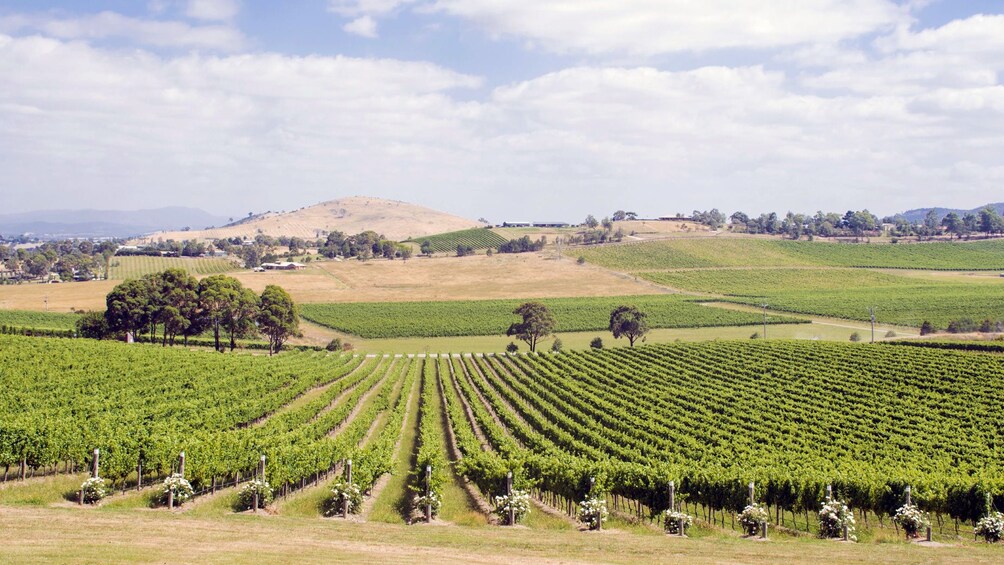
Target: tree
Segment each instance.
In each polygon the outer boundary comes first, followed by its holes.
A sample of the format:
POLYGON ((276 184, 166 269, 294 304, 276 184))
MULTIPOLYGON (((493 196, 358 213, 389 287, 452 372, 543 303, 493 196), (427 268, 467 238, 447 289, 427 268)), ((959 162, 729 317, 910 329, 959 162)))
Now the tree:
POLYGON ((594 216, 590 214, 585 218, 584 223, 589 229, 595 229, 599 224, 599 223, 594 216))
POLYGON ((926 335, 934 333, 935 329, 930 322, 925 320, 922 324, 920 330, 920 335, 926 335))
POLYGON ((263 292, 260 301, 260 311, 258 317, 258 327, 269 339, 269 351, 270 355, 280 351, 285 341, 298 333, 298 317, 295 304, 289 294, 281 287, 274 285, 267 285, 263 292))
POLYGON ((556 324, 552 314, 545 305, 537 302, 527 302, 514 310, 513 314, 523 317, 521 322, 513 323, 506 332, 506 336, 514 336, 528 344, 531 352, 535 352, 536 345, 541 338, 551 334, 556 324))
POLYGON ((628 338, 630 346, 633 347, 636 340, 643 337, 650 329, 646 320, 647 315, 634 306, 619 306, 611 312, 610 319, 609 329, 613 334, 614 338, 619 339, 622 335, 628 338))
POLYGON ((149 293, 149 286, 145 280, 130 279, 116 286, 106 297, 106 310, 105 315, 110 331, 131 334, 136 334, 147 325, 148 319, 149 293))
POLYGON ((959 237, 966 234, 966 228, 964 222, 956 212, 949 212, 942 220, 941 225, 945 227, 948 232, 959 237))
POLYGON ((250 289, 242 287, 236 289, 232 299, 224 310, 223 323, 229 336, 231 352, 236 348, 236 337, 252 337, 258 333, 255 323, 259 309, 259 297, 250 289))
POLYGON ((605 346, 603 346, 603 342, 601 337, 596 337, 592 339, 590 343, 590 347, 596 349, 601 349, 605 346))
POLYGON ((514 353, 518 352, 518 345, 513 342, 510 342, 506 347, 507 354, 508 353, 514 353))
POLYGON ((627 213, 623 210, 618 210, 613 213, 611 219, 616 222, 627 220, 627 213))
POLYGON ((222 351, 220 344, 220 329, 224 322, 227 311, 231 306, 231 302, 235 300, 242 285, 234 278, 224 275, 215 275, 201 279, 199 287, 199 303, 206 317, 207 325, 213 329, 215 347, 217 351, 222 351))
POLYGON ((77 333, 80 337, 100 340, 109 336, 109 328, 108 323, 103 312, 95 311, 87 311, 76 322, 77 333))
POLYGON ((421 254, 430 257, 433 255, 434 251, 432 247, 431 242, 426 240, 421 243, 420 250, 421 254))
POLYGON ((551 351, 555 353, 561 352, 563 348, 563 344, 561 339, 556 337, 553 342, 551 346, 551 351))

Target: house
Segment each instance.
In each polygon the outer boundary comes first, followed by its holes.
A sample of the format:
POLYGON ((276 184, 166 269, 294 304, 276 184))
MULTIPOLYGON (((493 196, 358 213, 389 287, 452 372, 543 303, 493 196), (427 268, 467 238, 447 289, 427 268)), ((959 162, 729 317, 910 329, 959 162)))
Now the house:
POLYGON ((533 223, 533 227, 550 228, 565 228, 570 227, 570 224, 565 222, 537 222, 533 223))
POLYGON ((513 227, 532 227, 532 222, 503 222, 502 227, 512 228, 513 227))

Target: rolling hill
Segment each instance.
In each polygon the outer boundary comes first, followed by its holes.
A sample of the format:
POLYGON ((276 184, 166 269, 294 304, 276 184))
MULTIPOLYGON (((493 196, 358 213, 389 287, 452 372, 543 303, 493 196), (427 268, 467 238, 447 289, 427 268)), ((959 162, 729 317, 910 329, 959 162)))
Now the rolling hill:
POLYGON ((287 212, 270 212, 219 228, 204 230, 157 232, 144 237, 140 241, 163 239, 186 240, 196 239, 200 240, 239 237, 253 238, 257 235, 300 237, 307 239, 323 238, 327 232, 336 231, 353 234, 371 230, 398 241, 410 238, 478 227, 478 222, 420 206, 403 202, 359 196, 355 196, 325 202, 287 212))
POLYGON ((227 220, 198 209, 183 207, 165 207, 154 209, 129 211, 111 210, 46 210, 0 215, 0 234, 13 236, 27 233, 44 239, 118 237, 133 237, 158 230, 181 229, 187 226, 197 228, 221 224, 227 220))

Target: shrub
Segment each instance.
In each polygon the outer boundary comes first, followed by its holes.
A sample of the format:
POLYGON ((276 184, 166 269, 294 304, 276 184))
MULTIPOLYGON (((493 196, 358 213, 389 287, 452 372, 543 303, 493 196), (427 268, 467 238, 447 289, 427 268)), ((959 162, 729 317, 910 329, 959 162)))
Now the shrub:
POLYGON ((885 335, 886 338, 892 338, 897 337, 897 335, 895 331, 889 330, 885 335))
POLYGON ((603 346, 603 342, 601 337, 595 337, 590 343, 590 347, 596 349, 601 349, 605 346, 603 346))
POLYGON ((325 505, 324 512, 324 516, 331 516, 340 515, 343 511, 343 505, 347 498, 348 501, 348 509, 349 513, 356 514, 361 510, 362 500, 362 491, 358 485, 354 483, 348 483, 342 480, 335 482, 331 489, 332 496, 327 501, 325 505))
POLYGON ((515 353, 519 350, 518 345, 513 342, 510 342, 506 347, 506 351, 509 353, 515 353))
POLYGON ((920 530, 930 525, 929 516, 913 504, 908 504, 898 508, 892 520, 901 527, 902 527, 908 538, 917 538, 920 530))
POLYGON ((511 495, 502 495, 494 497, 495 507, 494 512, 505 525, 512 525, 521 521, 531 510, 530 496, 526 491, 516 490, 514 489, 511 495), (513 516, 514 520, 513 524, 509 524, 509 516, 510 508, 513 512, 513 516))
POLYGON ((581 265, 586 263, 586 260, 584 256, 579 256, 576 262, 577 264, 581 265))
POLYGON ((89 504, 95 504, 109 494, 105 479, 98 477, 87 478, 82 484, 80 491, 83 496, 83 502, 89 504))
POLYGON ((412 505, 414 509, 420 512, 424 516, 427 505, 431 505, 431 512, 433 517, 438 516, 441 505, 441 499, 434 491, 428 495, 421 494, 414 497, 412 505))
POLYGON ((258 508, 265 508, 272 500, 273 496, 273 492, 267 481, 252 480, 244 484, 239 491, 237 499, 235 503, 234 509, 239 512, 254 509, 254 496, 257 491, 258 497, 258 508))
POLYGON ((861 337, 859 333, 855 331, 851 334, 849 338, 851 342, 859 342, 861 341, 861 337))
POLYGON ((930 322, 925 320, 922 324, 920 330, 920 335, 927 335, 935 332, 936 330, 930 322))
POLYGON ((327 344, 326 349, 328 351, 342 351, 342 342, 340 338, 334 338, 327 344))
POLYGON ((166 505, 168 501, 169 494, 174 491, 173 502, 176 505, 180 505, 194 496, 194 490, 189 482, 179 474, 175 473, 168 477, 164 480, 158 500, 161 504, 166 505))
POLYGON ((603 521, 607 520, 608 514, 606 500, 592 496, 579 503, 579 520, 588 526, 590 530, 596 530, 600 528, 603 521))
POLYGON ((769 514, 764 506, 756 504, 746 506, 739 516, 739 520, 744 532, 748 536, 754 536, 761 533, 762 525, 769 522, 769 514))
POLYGON ((974 534, 982 537, 987 543, 996 543, 1004 537, 1004 516, 999 512, 993 512, 978 521, 974 530, 974 534))
POLYGON ((684 532, 693 524, 693 517, 684 512, 667 509, 664 513, 664 523, 665 531, 670 534, 680 534, 680 523, 682 520, 684 532))
POLYGON ((846 524, 848 532, 848 539, 854 541, 858 541, 854 533, 856 524, 853 514, 844 502, 837 500, 833 500, 824 503, 819 513, 819 527, 820 537, 825 538, 840 538, 843 534, 843 528, 846 524))
POLYGON ((551 346, 551 351, 556 353, 561 351, 563 348, 563 344, 559 337, 558 339, 557 336, 551 346))
POLYGON ((750 339, 756 340, 754 339, 760 339, 761 337, 760 333, 757 331, 750 335, 750 339))

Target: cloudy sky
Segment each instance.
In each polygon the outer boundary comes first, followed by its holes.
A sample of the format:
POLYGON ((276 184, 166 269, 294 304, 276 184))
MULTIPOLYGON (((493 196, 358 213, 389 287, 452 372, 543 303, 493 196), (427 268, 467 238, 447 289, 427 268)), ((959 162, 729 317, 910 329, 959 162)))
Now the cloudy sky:
POLYGON ((474 218, 575 220, 624 208, 651 216, 711 208, 745 212, 869 209, 881 215, 923 206, 974 207, 1004 197, 1004 1, 966 0, 192 0, 0 0, 0 212, 83 207, 121 209, 190 205, 223 215, 294 208, 347 195, 370 195, 414 202, 474 218))

